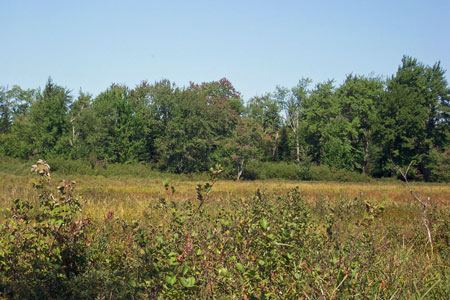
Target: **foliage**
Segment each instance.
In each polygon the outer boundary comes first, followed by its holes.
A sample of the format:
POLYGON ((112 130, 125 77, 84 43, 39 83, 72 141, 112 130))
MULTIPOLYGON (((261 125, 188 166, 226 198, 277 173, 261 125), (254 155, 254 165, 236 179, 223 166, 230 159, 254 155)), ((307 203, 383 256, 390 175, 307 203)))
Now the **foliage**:
POLYGON ((263 142, 263 138, 258 124, 251 119, 246 118, 242 118, 238 124, 235 133, 227 142, 225 146, 225 150, 227 154, 232 161, 233 166, 237 169, 237 175, 236 179, 239 180, 245 169, 244 168, 245 164, 252 159, 256 159, 260 156, 259 153, 260 146, 263 142))
POLYGON ((261 127, 260 132, 265 136, 264 142, 259 146, 264 149, 265 157, 275 161, 276 157, 279 140, 279 131, 282 125, 282 118, 280 114, 281 110, 281 105, 280 100, 273 97, 269 94, 260 97, 254 97, 250 99, 247 108, 247 116, 258 123, 261 127))
POLYGON ((439 62, 431 66, 424 65, 416 59, 404 56, 395 75, 387 79, 350 74, 340 86, 330 80, 311 86, 311 80, 303 77, 293 88, 277 86, 274 92, 250 98, 246 104, 229 80, 225 79, 180 87, 165 79, 151 84, 145 81, 133 88, 115 83, 95 97, 82 91, 75 99, 70 91, 49 79, 43 90, 23 90, 19 87, 0 87, 0 155, 27 160, 42 157, 48 160, 55 159, 88 160, 93 170, 115 163, 126 164, 146 163, 162 171, 187 174, 207 172, 210 165, 221 163, 228 178, 240 178, 250 161, 296 163, 305 171, 301 178, 310 178, 309 170, 300 166, 314 164, 337 170, 345 170, 377 177, 389 177, 393 175, 393 165, 405 166, 414 159, 418 167, 410 172, 410 180, 449 181, 448 154, 450 143, 450 89, 443 70, 439 62))
POLYGON ((303 166, 294 163, 280 162, 261 162, 254 160, 249 163, 249 165, 243 174, 243 178, 252 180, 261 179, 269 179, 274 178, 292 180, 305 180, 310 179, 303 176, 304 174, 304 170, 303 166))
POLYGON ((29 124, 31 133, 31 137, 35 154, 39 155, 50 154, 62 154, 67 146, 68 142, 67 137, 69 126, 66 116, 68 109, 68 105, 71 100, 70 91, 55 84, 49 79, 42 93, 38 94, 37 101, 31 107, 29 117, 30 117, 29 124))
POLYGON ((383 94, 383 82, 378 78, 367 78, 362 76, 348 75, 344 83, 337 91, 341 112, 347 126, 347 132, 344 138, 350 141, 351 161, 351 169, 360 171, 363 173, 367 173, 369 165, 370 145, 372 142, 372 136, 374 124, 376 124, 376 114, 375 105, 380 101, 383 94))
POLYGON ((67 296, 67 284, 71 278, 84 271, 87 262, 85 252, 88 245, 88 240, 85 234, 85 227, 89 224, 89 220, 83 218, 81 214, 81 201, 73 192, 76 182, 63 181, 58 185, 56 193, 50 188, 50 166, 45 162, 40 160, 32 167, 32 171, 38 174, 40 178, 34 185, 38 193, 37 201, 15 200, 9 212, 9 217, 7 222, 1 226, 0 231, 1 235, 0 264, 1 279, 0 284, 7 293, 12 295, 16 298, 29 299, 61 298, 67 296))
POLYGON ((310 169, 310 179, 318 181, 326 181, 349 182, 371 182, 375 180, 366 174, 362 174, 356 171, 351 171, 343 169, 338 169, 331 168, 327 166, 321 165, 323 166, 316 166, 312 165, 310 169))
MULTIPOLYGON (((149 299, 160 298, 183 299, 213 298, 250 299, 290 299, 302 297, 314 299, 358 298, 381 299, 444 299, 449 292, 448 255, 450 247, 448 206, 434 206, 430 214, 435 248, 434 256, 428 256, 429 246, 419 223, 412 222, 410 231, 405 232, 398 222, 391 222, 388 216, 395 212, 392 206, 386 207, 368 200, 363 196, 331 202, 324 200, 309 203, 298 188, 283 194, 257 189, 253 196, 239 198, 234 196, 215 203, 208 200, 216 179, 221 173, 220 168, 211 170, 211 181, 198 185, 196 198, 174 201, 173 196, 177 191, 169 182, 165 182, 166 197, 148 203, 146 218, 130 221, 120 218, 111 210, 100 220, 86 220, 80 211, 82 202, 74 193, 74 183, 65 181, 59 184, 55 193, 51 185, 49 167, 45 161, 40 161, 32 168, 38 175, 36 201, 15 200, 0 229, 0 283, 3 297, 15 299, 149 299)), ((409 207, 407 213, 413 220, 417 207, 409 207)))
POLYGON ((388 81, 387 91, 378 105, 378 117, 380 121, 376 123, 376 141, 380 144, 379 161, 379 171, 383 174, 392 172, 392 163, 401 166, 405 166, 414 159, 418 164, 418 170, 425 180, 430 181, 433 164, 431 157, 431 150, 442 152, 449 148, 448 131, 448 123, 444 107, 448 107, 450 91, 444 76, 444 72, 438 63, 432 67, 426 66, 411 57, 404 56, 396 74, 388 81))
POLYGON ((306 162, 300 164, 281 162, 265 162, 251 161, 243 174, 243 177, 250 180, 263 179, 261 180, 275 178, 289 180, 303 180, 326 181, 349 182, 370 182, 375 180, 367 175, 354 171, 350 171, 342 169, 338 170, 324 165, 319 166, 306 162))

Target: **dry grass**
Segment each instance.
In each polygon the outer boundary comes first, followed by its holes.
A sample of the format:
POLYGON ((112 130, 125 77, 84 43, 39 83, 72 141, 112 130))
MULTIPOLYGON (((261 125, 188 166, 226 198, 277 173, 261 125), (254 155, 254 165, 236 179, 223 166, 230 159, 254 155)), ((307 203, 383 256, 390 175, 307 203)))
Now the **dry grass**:
MULTIPOLYGON (((194 216, 193 222, 177 223, 171 213, 171 206, 164 206, 167 210, 156 209, 160 198, 177 202, 195 200, 197 182, 171 177, 170 185, 176 188, 175 194, 165 189, 162 178, 85 176, 65 176, 65 180, 77 180, 77 190, 85 201, 83 215, 92 220, 91 234, 96 235, 101 232, 109 239, 99 239, 94 249, 109 249, 109 257, 121 256, 119 261, 139 261, 139 265, 147 260, 132 255, 146 253, 133 239, 134 227, 122 224, 136 224, 150 235, 158 232, 170 243, 159 245, 155 255, 164 254, 160 261, 169 261, 170 253, 183 253, 181 248, 188 242, 180 239, 179 231, 194 233, 203 232, 200 238, 194 238, 202 252, 209 253, 208 260, 215 262, 202 269, 206 274, 216 274, 211 265, 222 265, 223 259, 215 253, 229 246, 227 257, 235 253, 238 245, 264 245, 259 248, 254 248, 245 255, 246 264, 253 265, 256 260, 253 252, 258 250, 261 257, 270 257, 274 252, 266 250, 267 232, 259 232, 261 240, 253 239, 261 226, 262 218, 278 228, 289 228, 303 224, 297 221, 293 226, 290 214, 287 218, 283 211, 302 211, 302 206, 286 206, 288 197, 273 197, 287 192, 298 186, 302 194, 298 199, 305 199, 313 205, 307 204, 312 226, 301 228, 302 235, 307 237, 303 251, 295 250, 293 256, 306 251, 310 267, 306 266, 301 276, 312 279, 308 286, 312 287, 321 286, 336 291, 333 286, 342 285, 342 295, 355 295, 363 285, 366 294, 375 293, 372 299, 412 299, 411 295, 417 294, 416 300, 427 290, 435 289, 436 299, 447 293, 448 242, 448 209, 450 205, 450 185, 415 183, 413 189, 422 196, 429 196, 439 207, 435 212, 446 212, 433 220, 436 247, 435 256, 431 256, 421 218, 421 209, 410 195, 407 187, 400 182, 352 183, 322 182, 301 182, 276 180, 235 182, 223 180, 216 183, 206 205, 207 216, 198 214, 183 214, 192 207, 185 202, 178 206, 177 216, 194 216), (229 234, 231 229, 219 234, 224 216, 237 223, 250 222, 253 234, 229 234), (249 218, 244 208, 240 215, 229 212, 241 210, 241 199, 247 203, 264 199, 249 218), (269 197, 244 198, 255 194, 258 188, 269 197), (320 266, 323 273, 311 273, 318 271, 311 266, 320 266), (443 281, 442 289, 435 288, 435 284, 443 281), (118 217, 116 223, 106 215, 118 217), (372 284, 377 284, 380 288, 373 290, 372 284), (212 240, 216 249, 209 248, 212 240), (211 239, 205 234, 213 232, 211 239), (342 277, 334 282, 339 273, 342 277), (379 297, 381 290, 386 293, 379 297), (135 252, 129 249, 142 249, 135 252)), ((36 192, 33 187, 34 176, 5 174, 0 173, 0 219, 11 214, 5 211, 14 199, 37 201, 36 192)), ((51 182, 55 187, 62 178, 57 173, 51 182)), ((151 238, 143 247, 149 247, 159 240, 151 238)), ((280 266, 285 260, 284 256, 276 256, 280 266)), ((291 273, 287 263, 280 272, 291 273)), ((204 293, 209 293, 211 288, 202 286, 204 293)), ((286 285, 291 289, 291 278, 286 285)), ((304 286, 298 286, 299 291, 304 290, 304 286)), ((274 291, 280 287, 274 283, 274 291)), ((256 266, 254 270, 265 270, 256 266)), ((196 264, 206 259, 202 257, 196 264)), ((316 291, 310 288, 309 293, 316 291)))
MULTIPOLYGON (((147 178, 120 177, 106 178, 102 176, 68 176, 64 179, 77 180, 77 190, 86 202, 85 211, 88 216, 96 219, 104 217, 108 211, 113 211, 118 216, 128 219, 141 219, 146 217, 144 213, 152 202, 160 198, 175 200, 195 199, 197 181, 178 180, 170 181, 170 184, 177 189, 173 196, 165 190, 162 182, 164 178, 147 178)), ((398 207, 399 209, 391 212, 392 218, 404 216, 404 211, 400 208, 413 202, 406 186, 401 183, 385 183, 381 182, 364 184, 356 183, 312 182, 283 181, 277 180, 235 182, 222 180, 216 183, 210 201, 225 201, 230 198, 245 197, 254 194, 257 189, 261 189, 271 193, 283 193, 298 186, 308 201, 315 201, 319 200, 332 201, 339 199, 350 199, 356 197, 362 197, 369 201, 391 207, 398 207)), ((35 192, 32 187, 32 176, 20 176, 0 173, 0 208, 8 208, 12 199, 34 199, 35 192)), ((432 184, 416 183, 413 188, 421 195, 428 196, 436 203, 443 205, 450 205, 450 186, 442 184, 432 184)), ((56 184, 61 178, 55 176, 52 181, 56 184)))

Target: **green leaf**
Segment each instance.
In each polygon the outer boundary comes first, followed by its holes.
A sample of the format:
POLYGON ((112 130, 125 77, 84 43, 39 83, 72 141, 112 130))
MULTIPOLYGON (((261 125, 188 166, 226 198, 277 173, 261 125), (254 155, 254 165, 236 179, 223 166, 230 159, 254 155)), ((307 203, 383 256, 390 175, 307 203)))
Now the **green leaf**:
POLYGON ((166 281, 170 286, 171 284, 171 286, 175 284, 176 280, 176 275, 171 276, 167 275, 166 277, 166 281))
POLYGON ((240 263, 236 263, 236 267, 239 271, 243 273, 244 271, 244 266, 240 263))
POLYGON ((268 221, 264 218, 260 220, 260 224, 263 230, 267 230, 268 226, 269 226, 268 221))
POLYGON ((183 267, 182 274, 184 276, 189 272, 189 268, 187 267, 183 267))
POLYGON ((218 271, 218 274, 224 276, 225 276, 229 273, 228 272, 227 268, 223 267, 224 268, 220 268, 218 271))
POLYGON ((191 277, 188 278, 180 277, 180 281, 184 287, 189 288, 193 287, 195 284, 195 278, 191 276, 191 277))

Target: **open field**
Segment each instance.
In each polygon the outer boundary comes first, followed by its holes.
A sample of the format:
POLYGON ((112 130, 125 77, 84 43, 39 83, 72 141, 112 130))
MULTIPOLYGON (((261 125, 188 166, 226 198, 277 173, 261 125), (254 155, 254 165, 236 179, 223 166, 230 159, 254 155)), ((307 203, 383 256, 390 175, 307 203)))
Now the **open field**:
POLYGON ((184 176, 166 175, 152 177, 73 175, 63 177, 69 181, 76 180, 75 193, 70 183, 59 192, 55 189, 63 178, 56 172, 49 183, 43 176, 7 173, 0 174, 0 287, 4 297, 18 299, 72 298, 79 299, 201 299, 223 298, 244 299, 445 299, 450 290, 450 185, 414 183, 412 188, 422 197, 431 197, 432 203, 426 213, 431 229, 433 247, 428 241, 420 207, 402 182, 348 183, 324 182, 301 182, 276 180, 239 182, 222 180, 210 181, 213 185, 209 194, 203 180, 190 180, 184 176), (43 185, 36 189, 32 185, 39 182, 43 185), (78 209, 78 202, 82 205, 82 213, 78 209))
MULTIPOLYGON (((406 185, 401 182, 353 183, 329 182, 309 182, 278 180, 252 181, 235 181, 221 180, 216 183, 211 194, 211 202, 220 202, 231 198, 251 196, 259 189, 264 190, 269 193, 284 193, 298 186, 307 201, 314 202, 318 200, 332 202, 338 199, 349 199, 357 197, 362 197, 367 200, 390 207, 396 207, 415 203, 406 185)), ((100 218, 112 209, 120 216, 129 219, 139 218, 143 210, 151 202, 167 196, 163 182, 165 178, 163 173, 161 178, 139 178, 127 176, 117 177, 90 176, 86 175, 54 176, 53 180, 56 186, 60 179, 75 180, 77 184, 77 190, 86 201, 85 212, 93 217, 100 218)), ((31 176, 20 176, 0 173, 1 178, 0 185, 0 204, 3 208, 8 207, 11 199, 26 199, 32 197, 36 193, 33 189, 31 176)), ((450 206, 450 185, 438 184, 412 183, 412 185, 416 193, 423 197, 430 197, 433 202, 440 205, 450 206)), ((169 197, 174 200, 196 199, 196 185, 204 181, 188 180, 181 176, 177 177, 173 176, 168 182, 176 189, 174 194, 169 197)))

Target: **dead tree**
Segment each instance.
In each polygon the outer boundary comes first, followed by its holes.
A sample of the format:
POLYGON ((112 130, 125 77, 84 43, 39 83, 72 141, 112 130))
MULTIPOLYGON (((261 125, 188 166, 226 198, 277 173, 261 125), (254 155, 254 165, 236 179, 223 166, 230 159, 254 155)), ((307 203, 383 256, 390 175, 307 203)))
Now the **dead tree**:
POLYGON ((431 232, 430 227, 430 225, 427 214, 428 205, 429 205, 431 200, 430 197, 427 197, 426 201, 422 200, 414 191, 409 183, 408 178, 407 180, 407 175, 413 162, 411 161, 406 170, 407 171, 404 171, 399 167, 395 165, 395 166, 398 171, 402 176, 413 198, 421 205, 422 211, 422 221, 427 233, 428 238, 431 248, 431 252, 433 255, 433 245, 431 232))

